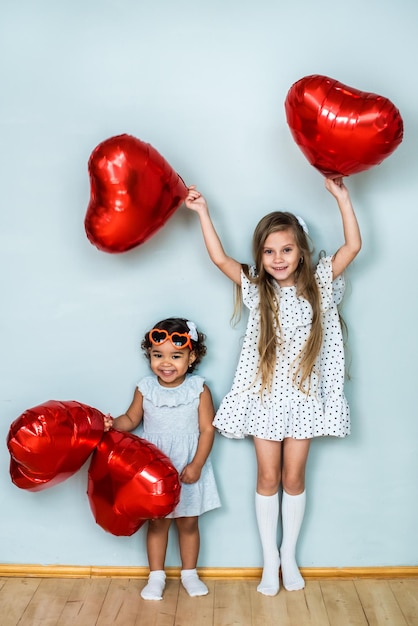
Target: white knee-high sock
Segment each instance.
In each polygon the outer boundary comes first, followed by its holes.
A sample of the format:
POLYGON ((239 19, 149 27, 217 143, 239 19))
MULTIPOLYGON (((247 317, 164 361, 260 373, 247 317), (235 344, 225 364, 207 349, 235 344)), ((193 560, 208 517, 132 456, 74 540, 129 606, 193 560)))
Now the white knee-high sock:
POLYGON ((256 493, 255 503, 257 523, 262 546, 264 563, 263 568, 262 579, 256 590, 265 595, 272 596, 277 594, 279 590, 279 571, 280 562, 277 544, 277 532, 279 507, 278 494, 271 496, 266 496, 256 493))
POLYGON ((294 496, 287 494, 283 489, 282 504, 282 520, 283 536, 280 551, 283 584, 286 589, 290 591, 303 589, 305 585, 304 579, 301 575, 296 562, 296 547, 305 511, 306 495, 305 491, 298 495, 294 496))

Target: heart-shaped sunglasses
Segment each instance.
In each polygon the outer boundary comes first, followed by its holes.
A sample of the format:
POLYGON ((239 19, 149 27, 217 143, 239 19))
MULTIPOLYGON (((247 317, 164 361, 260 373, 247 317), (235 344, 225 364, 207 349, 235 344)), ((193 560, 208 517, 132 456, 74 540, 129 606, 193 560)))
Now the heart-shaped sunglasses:
POLYGON ((152 344, 156 346, 161 345, 169 340, 174 347, 178 349, 183 349, 187 347, 191 350, 193 350, 190 337, 188 333, 182 333, 174 332, 170 334, 164 329, 153 328, 149 333, 149 339, 152 344))

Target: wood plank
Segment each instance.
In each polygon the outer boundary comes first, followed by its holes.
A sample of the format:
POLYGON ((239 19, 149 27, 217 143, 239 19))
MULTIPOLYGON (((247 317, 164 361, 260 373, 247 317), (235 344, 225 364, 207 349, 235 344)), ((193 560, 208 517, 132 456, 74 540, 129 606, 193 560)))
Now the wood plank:
POLYGON ((388 581, 359 580, 354 582, 358 594, 369 625, 372 626, 379 626, 386 624, 400 626, 407 626, 407 623, 394 596, 388 581))
POLYGON ((49 579, 41 579, 40 583, 32 598, 30 603, 22 615, 19 626, 56 626, 58 620, 63 610, 74 585, 74 579, 49 579))
POLYGON ((390 586, 394 594, 408 626, 418 626, 418 580, 408 580, 390 581, 390 586))
MULTIPOLYGON (((249 626, 276 626, 278 623, 281 626, 292 626, 292 622, 289 614, 287 600, 288 593, 281 588, 277 596, 266 596, 258 592, 256 588, 258 581, 252 584, 248 583, 248 591, 251 602, 251 615, 247 617, 248 621, 244 623, 249 626)), ((305 625, 304 621, 300 618, 299 624, 305 625)))
MULTIPOLYGON (((97 622, 97 626, 105 626, 118 623, 120 613, 125 614, 126 619, 125 626, 133 626, 136 620, 137 610, 132 611, 134 587, 129 579, 111 579, 109 586, 98 616, 97 622), (127 608, 124 607, 126 602, 127 608)), ((137 604, 137 608, 139 604, 138 596, 136 596, 137 604)))
POLYGON ((321 581, 320 584, 329 620, 332 626, 367 626, 367 621, 358 595, 353 581, 321 581))
POLYGON ((250 593, 252 609, 252 626, 276 626, 279 622, 281 626, 293 626, 296 624, 306 626, 326 626, 330 625, 319 582, 309 581, 304 590, 290 592, 281 587, 278 595, 270 598, 262 595, 256 591, 256 584, 251 588, 250 593))
POLYGON ((41 582, 41 579, 13 578, 9 579, 3 579, 4 583, 0 591, 0 613, 3 626, 15 626, 19 621, 22 615, 30 603, 41 582))
POLYGON ((329 620, 322 592, 320 581, 313 581, 307 580, 304 593, 308 612, 311 626, 327 626, 331 624, 329 620))
POLYGON ((141 597, 140 599, 138 580, 133 580, 131 579, 124 584, 125 589, 122 600, 121 606, 117 616, 113 622, 114 626, 134 626, 136 622, 140 607, 141 597))
POLYGON ((214 616, 214 623, 217 626, 230 626, 234 625, 247 626, 251 626, 251 604, 248 583, 244 581, 217 581, 215 587, 214 616))
POLYGON ((95 624, 98 617, 110 584, 110 579, 100 578, 102 579, 76 579, 63 611, 57 623, 57 626, 85 626, 89 624, 95 624))
POLYGON ((202 626, 213 626, 214 622, 214 599, 215 581, 211 580, 204 580, 202 577, 209 590, 208 596, 190 597, 180 582, 177 606, 174 625, 177 626, 182 626, 186 624, 190 624, 202 626))

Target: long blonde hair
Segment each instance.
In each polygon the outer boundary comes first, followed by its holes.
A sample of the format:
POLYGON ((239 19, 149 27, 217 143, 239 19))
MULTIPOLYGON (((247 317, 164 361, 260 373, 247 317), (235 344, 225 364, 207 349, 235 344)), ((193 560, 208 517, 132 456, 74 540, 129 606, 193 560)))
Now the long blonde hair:
POLYGON ((262 218, 256 227, 253 237, 253 255, 256 269, 255 276, 250 276, 248 266, 243 265, 243 270, 249 280, 258 286, 259 294, 260 328, 258 343, 259 362, 258 373, 261 378, 262 388, 271 389, 277 356, 277 349, 280 345, 281 338, 280 327, 278 294, 274 287, 275 279, 265 271, 262 260, 265 241, 270 234, 280 231, 289 231, 293 232, 296 244, 299 249, 301 257, 296 273, 296 283, 297 295, 305 298, 310 304, 312 308, 312 322, 309 336, 295 364, 293 383, 301 390, 309 394, 310 380, 322 343, 322 330, 320 306, 320 295, 312 267, 312 250, 307 236, 298 220, 293 214, 286 212, 273 212, 262 218))

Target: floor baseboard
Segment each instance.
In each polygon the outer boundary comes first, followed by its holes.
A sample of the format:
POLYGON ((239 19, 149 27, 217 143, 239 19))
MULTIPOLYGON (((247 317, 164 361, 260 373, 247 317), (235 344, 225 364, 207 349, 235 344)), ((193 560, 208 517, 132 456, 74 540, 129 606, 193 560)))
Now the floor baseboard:
MULTIPOLYGON (((66 565, 8 564, 0 564, 0 577, 17 577, 21 578, 30 577, 59 578, 96 578, 101 577, 124 578, 135 578, 142 579, 147 578, 149 572, 148 567, 78 566, 66 565)), ((354 578, 373 579, 402 579, 418 577, 418 567, 412 566, 385 566, 381 567, 353 567, 339 568, 335 567, 315 568, 301 568, 301 573, 305 579, 350 579, 354 578)), ((238 580, 251 579, 257 579, 261 577, 261 568, 208 568, 198 568, 201 576, 206 578, 238 580)), ((180 574, 180 567, 167 567, 166 572, 168 578, 177 578, 180 574)))

